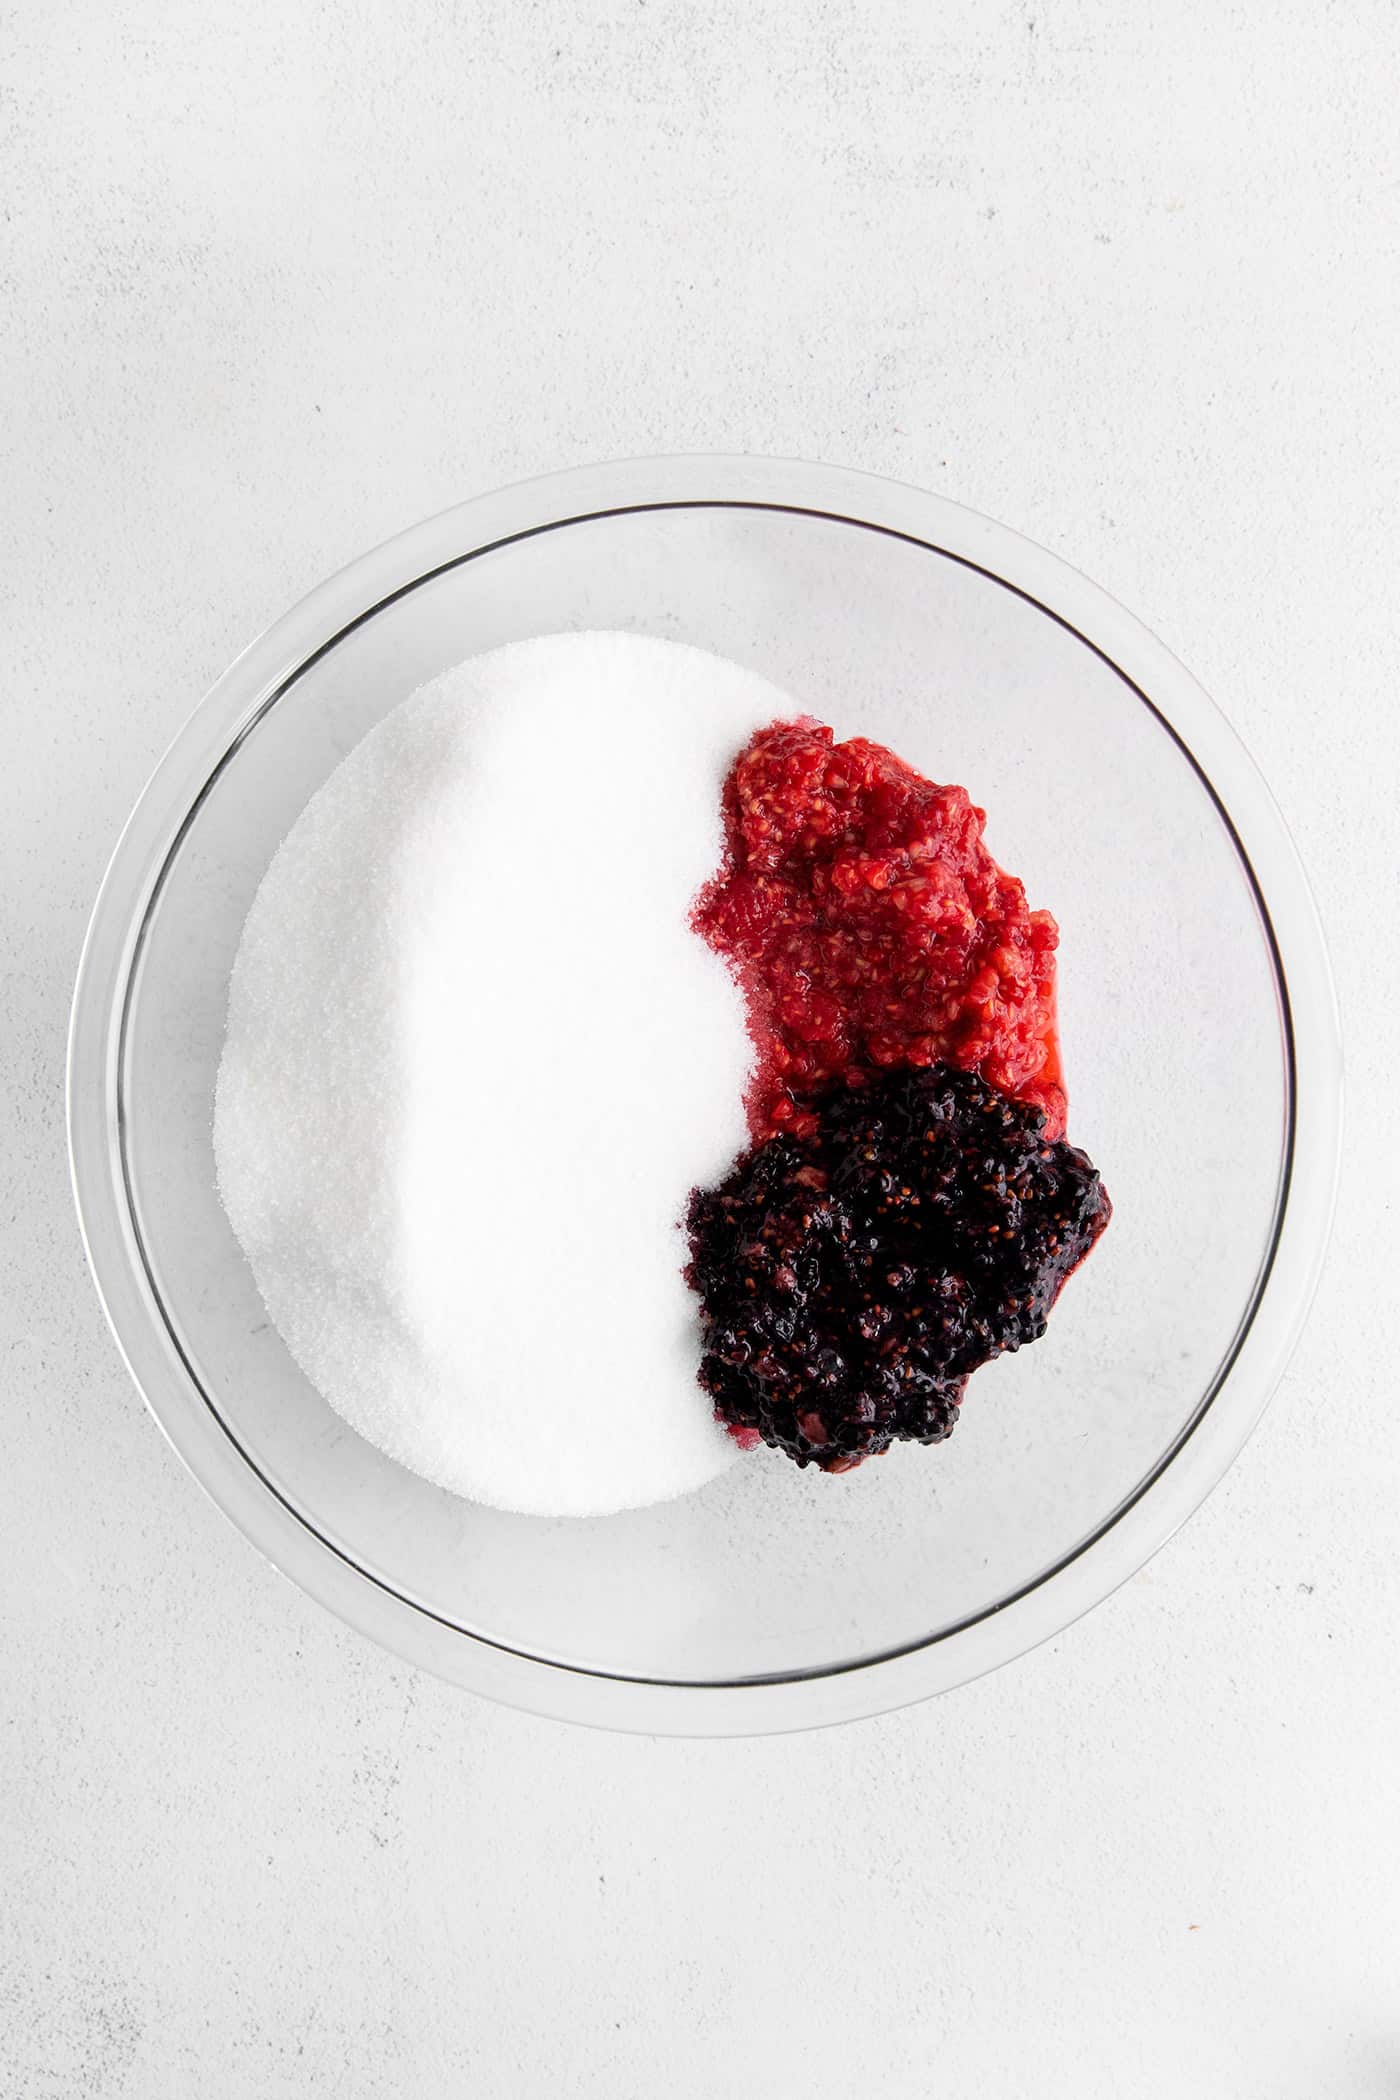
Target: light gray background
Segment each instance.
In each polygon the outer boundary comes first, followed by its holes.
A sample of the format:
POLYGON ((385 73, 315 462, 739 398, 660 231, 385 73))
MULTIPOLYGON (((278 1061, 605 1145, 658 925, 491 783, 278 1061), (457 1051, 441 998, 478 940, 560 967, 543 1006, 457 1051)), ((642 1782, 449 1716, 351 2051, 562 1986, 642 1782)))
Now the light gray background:
POLYGON ((0 2094, 6 2096, 712 2095, 1368 2100, 1399 2094, 1395 1292, 1397 592, 1397 18, 1389 0, 1139 6, 1132 0, 488 0, 486 5, 25 5, 0 87, 4 387, 0 1034, 6 1113, 0 1179, 4 1455, 0 1518, 0 2094), (1036 1656, 930 1708, 812 1738, 711 1746, 590 1736, 480 1706, 363 1645, 265 1568, 184 1477, 125 1380, 83 1272, 64 1174, 60 1079, 66 1005, 86 912, 119 823, 185 711, 242 642, 331 568, 421 514, 509 478, 603 455, 736 448, 830 458, 932 486, 1016 525, 1093 574, 1160 631, 1219 697, 1268 772, 1316 880, 1338 971, 1351 1064, 1346 1172, 1332 1260, 1306 1340, 1265 1425, 1202 1515, 1124 1592, 1036 1656))

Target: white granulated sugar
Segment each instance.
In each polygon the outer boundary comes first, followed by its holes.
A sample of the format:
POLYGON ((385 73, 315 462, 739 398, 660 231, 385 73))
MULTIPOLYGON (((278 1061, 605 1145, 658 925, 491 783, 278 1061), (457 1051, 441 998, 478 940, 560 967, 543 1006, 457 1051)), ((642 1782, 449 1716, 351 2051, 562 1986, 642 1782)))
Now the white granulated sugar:
POLYGON ((698 1488, 735 1455, 695 1380, 700 1344, 680 1222, 690 1188, 719 1178, 747 1140, 742 1102, 751 1056, 741 998, 724 965, 689 928, 690 907, 721 859, 720 787, 731 760, 755 729, 796 710, 785 694, 744 669, 680 644, 601 633, 554 636, 501 649, 441 676, 388 716, 331 775, 279 849, 255 898, 233 970, 214 1131, 220 1193, 274 1324, 305 1373, 353 1428, 404 1465, 468 1497, 512 1511, 586 1515, 651 1504, 698 1488))

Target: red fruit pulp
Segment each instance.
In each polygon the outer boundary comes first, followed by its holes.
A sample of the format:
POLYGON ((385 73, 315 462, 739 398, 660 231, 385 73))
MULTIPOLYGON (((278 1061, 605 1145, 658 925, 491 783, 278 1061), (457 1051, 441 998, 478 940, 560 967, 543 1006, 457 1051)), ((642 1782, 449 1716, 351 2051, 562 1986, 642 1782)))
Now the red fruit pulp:
POLYGON ((803 718, 757 732, 735 761, 724 787, 726 866, 697 902, 694 927, 732 966, 744 992, 758 1058, 746 1108, 756 1143, 782 1131, 805 1136, 816 1123, 805 1103, 834 1084, 857 1085, 877 1069, 944 1064, 979 1073, 990 1086, 1044 1108, 1047 1140, 1063 1135, 1066 1109, 1055 1020, 1055 922, 1048 912, 1028 910, 1022 883, 1002 870, 983 844, 984 815, 961 786, 932 784, 885 747, 859 737, 837 745, 832 729, 803 718))

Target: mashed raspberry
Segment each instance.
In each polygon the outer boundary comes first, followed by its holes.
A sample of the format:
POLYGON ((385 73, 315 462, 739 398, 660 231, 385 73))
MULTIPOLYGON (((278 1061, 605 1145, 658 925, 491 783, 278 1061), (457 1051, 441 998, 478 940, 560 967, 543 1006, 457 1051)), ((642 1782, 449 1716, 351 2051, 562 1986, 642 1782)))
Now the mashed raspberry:
POLYGON ((1063 1135, 1066 1110, 1055 1021, 1055 922, 1048 912, 1028 910, 1023 885, 999 867, 982 842, 985 817, 960 786, 932 784, 886 748, 860 737, 838 745, 830 728, 806 720, 775 724, 757 733, 735 761, 723 790, 727 865, 697 901, 694 927, 733 966, 745 993, 758 1059, 747 1107, 755 1141, 783 1132, 806 1137, 816 1126, 809 1100, 834 1085, 858 1085, 880 1070, 949 1064, 1045 1111, 1047 1141, 1063 1135))

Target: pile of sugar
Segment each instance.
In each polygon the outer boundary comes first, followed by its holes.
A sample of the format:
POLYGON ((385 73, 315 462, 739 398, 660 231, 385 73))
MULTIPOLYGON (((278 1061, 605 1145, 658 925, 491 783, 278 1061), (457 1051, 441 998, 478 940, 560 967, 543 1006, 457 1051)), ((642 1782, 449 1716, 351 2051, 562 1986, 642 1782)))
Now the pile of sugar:
POLYGON ((732 758, 755 729, 796 710, 759 676, 695 649, 620 633, 557 635, 492 652, 441 676, 388 716, 331 775, 279 849, 252 904, 233 973, 213 1132, 220 1193, 274 1325, 311 1382, 358 1432, 404 1465, 474 1500, 521 1512, 584 1515, 646 1505, 691 1491, 719 1473, 736 1453, 695 1381, 700 1347, 679 1222, 692 1186, 714 1183, 746 1141, 743 1097, 752 1053, 741 998, 724 965, 689 928, 690 907, 721 861, 720 787, 732 758))

